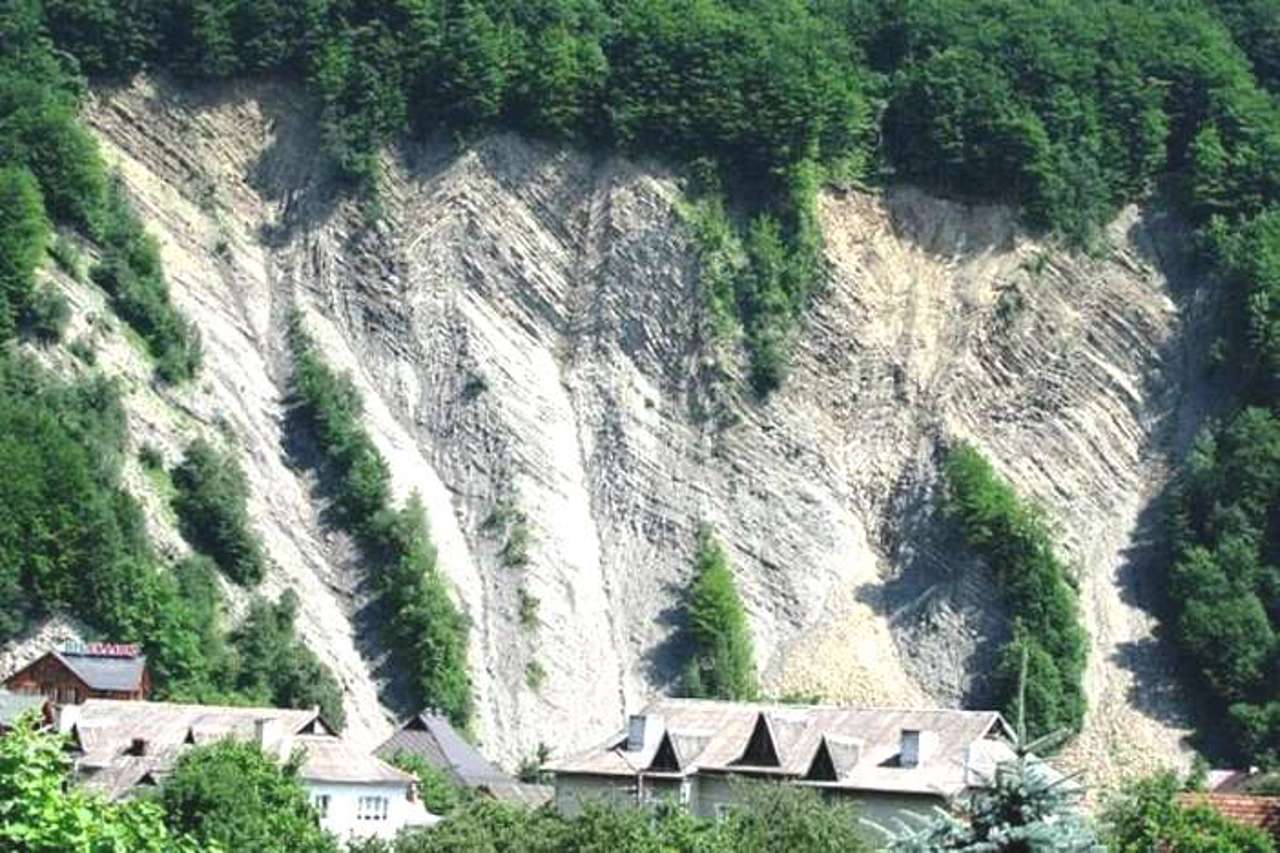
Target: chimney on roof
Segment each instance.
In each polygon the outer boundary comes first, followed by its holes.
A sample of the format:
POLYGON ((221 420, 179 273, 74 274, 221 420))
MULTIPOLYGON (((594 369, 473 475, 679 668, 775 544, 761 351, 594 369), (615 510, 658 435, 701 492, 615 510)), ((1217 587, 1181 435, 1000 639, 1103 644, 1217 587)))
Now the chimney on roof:
POLYGON ((936 733, 924 730, 908 729, 902 729, 900 739, 899 765, 904 768, 913 768, 921 766, 927 762, 931 755, 936 739, 936 733))
POLYGON ((631 752, 638 752, 644 750, 647 718, 643 713, 629 716, 626 751, 631 752))
POLYGON ((56 709, 55 727, 60 734, 68 734, 79 721, 82 706, 78 705, 58 705, 56 709))
POLYGON ((148 741, 144 738, 133 738, 130 743, 128 754, 132 756, 143 756, 147 754, 148 748, 148 741))
POLYGON ((255 732, 255 741, 260 748, 265 750, 275 743, 280 740, 279 722, 276 718, 264 718, 254 720, 255 732))

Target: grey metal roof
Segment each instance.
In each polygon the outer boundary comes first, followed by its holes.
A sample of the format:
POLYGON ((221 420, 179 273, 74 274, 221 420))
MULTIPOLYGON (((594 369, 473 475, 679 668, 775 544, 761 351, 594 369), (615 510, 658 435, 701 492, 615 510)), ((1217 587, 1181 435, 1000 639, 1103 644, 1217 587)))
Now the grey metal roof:
POLYGON ((346 742, 331 736, 302 735, 293 739, 293 747, 305 752, 305 759, 299 771, 300 778, 316 781, 370 784, 379 783, 402 783, 406 785, 415 781, 414 775, 400 770, 346 742))
POLYGON ((950 796, 967 788, 982 786, 998 762, 1013 757, 1006 725, 997 712, 938 709, 862 708, 815 705, 811 706, 667 698, 654 701, 644 710, 646 735, 642 749, 630 752, 625 749, 627 730, 620 731, 595 748, 547 763, 546 769, 558 775, 633 776, 650 767, 667 732, 680 744, 681 774, 750 772, 799 779, 806 773, 825 737, 838 778, 828 785, 849 789, 950 796), (926 760, 911 768, 898 765, 902 731, 928 732, 932 737, 926 760), (776 755, 777 765, 744 767, 741 761, 757 730, 765 731, 776 755))
POLYGON ((81 783, 114 797, 124 796, 148 777, 155 779, 170 771, 179 756, 189 748, 229 737, 249 741, 259 739, 264 752, 284 761, 300 746, 306 754, 299 772, 302 778, 317 781, 379 783, 412 781, 412 776, 390 767, 321 728, 324 733, 316 733, 316 723, 321 722, 316 709, 298 709, 216 706, 138 701, 89 699, 81 705, 64 708, 63 725, 69 729, 82 753, 77 764, 81 783), (133 744, 145 742, 144 755, 130 755, 133 744))
POLYGON ((23 713, 42 708, 47 700, 43 696, 37 695, 14 693, 0 688, 0 727, 11 727, 23 713))
POLYGON ((554 799, 554 787, 549 785, 528 784, 517 782, 509 782, 505 783, 493 782, 479 786, 480 790, 487 793, 496 800, 521 805, 527 808, 536 809, 548 804, 554 799))
POLYGON ((399 752, 413 754, 450 774, 456 782, 471 787, 500 783, 510 784, 513 780, 489 762, 479 751, 460 736, 445 717, 426 712, 422 712, 409 719, 402 727, 376 750, 377 755, 389 760, 399 752))
POLYGON ((146 656, 121 657, 103 656, 65 651, 55 651, 50 653, 68 668, 92 690, 131 692, 140 688, 146 664, 146 656))

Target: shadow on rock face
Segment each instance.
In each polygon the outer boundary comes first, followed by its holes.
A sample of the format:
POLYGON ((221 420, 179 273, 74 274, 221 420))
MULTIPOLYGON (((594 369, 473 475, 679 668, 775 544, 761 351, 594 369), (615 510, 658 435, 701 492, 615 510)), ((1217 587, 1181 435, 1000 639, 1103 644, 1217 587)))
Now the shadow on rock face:
POLYGON ((655 621, 669 630, 664 639, 650 647, 643 656, 645 678, 652 687, 658 691, 670 695, 682 695, 685 668, 696 652, 696 645, 689 629, 688 620, 683 603, 686 591, 670 584, 665 586, 665 599, 673 603, 659 611, 655 621))
POLYGON ((992 572, 968 552, 957 526, 943 515, 931 487, 916 484, 894 498, 890 511, 899 517, 893 541, 885 543, 884 555, 892 573, 882 584, 864 586, 858 597, 885 618, 898 649, 904 669, 942 705, 970 708, 993 708, 996 700, 993 674, 998 653, 1010 635, 1010 622, 992 572))

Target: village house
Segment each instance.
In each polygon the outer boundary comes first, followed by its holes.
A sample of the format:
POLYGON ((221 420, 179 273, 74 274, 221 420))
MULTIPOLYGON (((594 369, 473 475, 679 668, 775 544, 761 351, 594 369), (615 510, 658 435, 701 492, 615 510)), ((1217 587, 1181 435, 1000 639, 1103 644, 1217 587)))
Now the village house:
POLYGON ((51 704, 47 698, 39 695, 14 693, 0 688, 0 735, 12 730, 17 721, 27 714, 34 715, 39 726, 50 726, 53 721, 53 710, 51 704))
POLYGON ((343 740, 315 709, 253 708, 89 699, 82 704, 62 707, 57 728, 70 737, 74 750, 77 781, 113 799, 128 798, 144 788, 162 783, 186 749, 228 738, 255 742, 268 754, 283 762, 297 751, 304 755, 298 775, 320 817, 320 826, 341 838, 391 838, 403 827, 430 825, 439 819, 428 813, 417 795, 416 778, 343 740))
POLYGON ((135 645, 97 643, 69 646, 61 650, 50 651, 6 678, 3 685, 11 692, 44 696, 57 705, 78 704, 90 698, 132 700, 144 700, 149 697, 152 685, 145 657, 135 645))
POLYGON ((1012 731, 996 711, 876 709, 729 702, 683 699, 660 699, 629 719, 627 727, 597 747, 545 765, 554 778, 556 808, 563 814, 574 815, 586 801, 600 800, 616 804, 648 805, 667 798, 685 805, 696 815, 719 818, 734 806, 739 790, 734 779, 766 780, 803 786, 858 805, 866 818, 880 823, 908 812, 928 816, 936 808, 988 785, 999 762, 1014 758, 1012 731))
POLYGON ((1224 793, 1220 788, 1204 792, 1185 792, 1178 795, 1178 802, 1185 806, 1202 806, 1210 808, 1229 820, 1266 831, 1277 843, 1280 843, 1280 797, 1250 795, 1233 791, 1224 793))
POLYGON ((471 789, 494 799, 535 807, 542 806, 551 800, 553 792, 549 786, 520 783, 494 766, 473 746, 458 734, 444 715, 432 709, 427 709, 413 716, 394 734, 377 749, 377 754, 390 762, 398 754, 412 755, 441 770, 454 785, 471 789))

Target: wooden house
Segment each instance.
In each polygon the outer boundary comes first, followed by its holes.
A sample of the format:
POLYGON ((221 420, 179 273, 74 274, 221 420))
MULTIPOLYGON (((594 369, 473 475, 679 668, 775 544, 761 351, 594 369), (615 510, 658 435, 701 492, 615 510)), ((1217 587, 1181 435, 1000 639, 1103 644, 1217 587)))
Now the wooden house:
POLYGON ((130 700, 146 700, 151 692, 152 684, 145 657, 135 645, 109 644, 85 644, 47 653, 5 679, 4 686, 14 693, 41 695, 58 705, 79 704, 91 698, 130 700))

